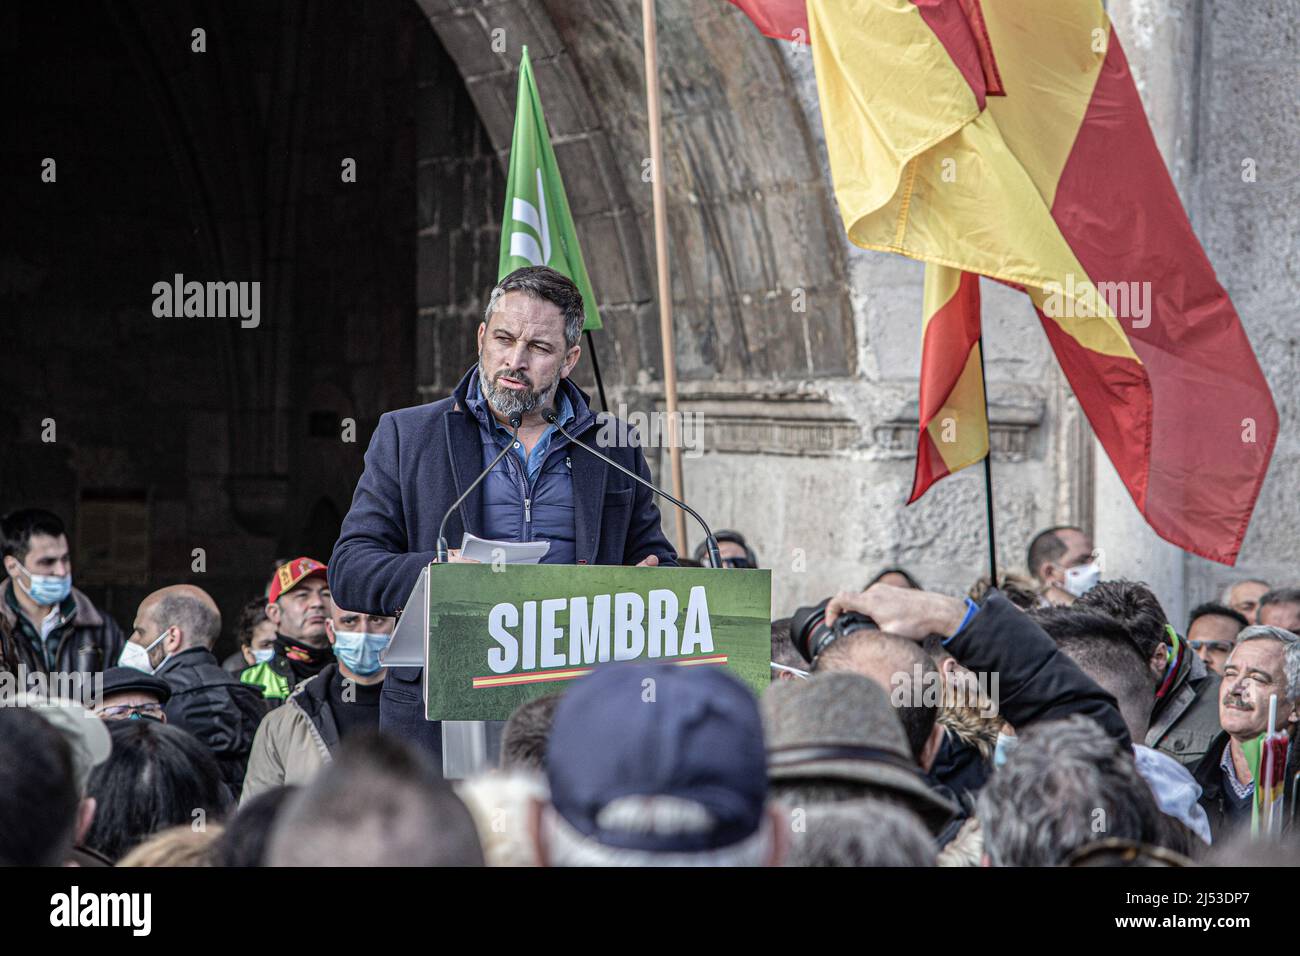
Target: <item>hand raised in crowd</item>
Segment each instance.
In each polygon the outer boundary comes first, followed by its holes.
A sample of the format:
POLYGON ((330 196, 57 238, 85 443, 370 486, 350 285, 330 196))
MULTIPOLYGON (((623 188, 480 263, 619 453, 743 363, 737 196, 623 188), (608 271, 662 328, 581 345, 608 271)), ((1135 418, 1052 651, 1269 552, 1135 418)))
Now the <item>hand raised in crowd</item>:
POLYGON ((878 583, 859 593, 842 592, 831 599, 826 606, 826 624, 831 624, 842 614, 853 611, 872 617, 881 630, 919 642, 932 633, 950 635, 960 626, 966 611, 964 600, 930 592, 878 583))

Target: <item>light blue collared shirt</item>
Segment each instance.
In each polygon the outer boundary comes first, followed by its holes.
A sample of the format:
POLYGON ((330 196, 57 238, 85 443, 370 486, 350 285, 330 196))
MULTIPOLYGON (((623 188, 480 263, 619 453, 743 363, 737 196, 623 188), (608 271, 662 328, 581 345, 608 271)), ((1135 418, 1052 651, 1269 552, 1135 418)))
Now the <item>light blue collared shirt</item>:
MULTIPOLYGON (((521 442, 515 450, 526 472, 530 486, 548 456, 553 437, 557 432, 556 425, 549 425, 530 453, 526 453, 521 442)), ((513 440, 511 433, 492 413, 491 407, 483 391, 482 382, 479 380, 479 394, 487 412, 495 426, 494 436, 499 446, 503 447, 513 440)), ((558 425, 567 427, 575 418, 571 402, 562 390, 557 390, 558 425)))

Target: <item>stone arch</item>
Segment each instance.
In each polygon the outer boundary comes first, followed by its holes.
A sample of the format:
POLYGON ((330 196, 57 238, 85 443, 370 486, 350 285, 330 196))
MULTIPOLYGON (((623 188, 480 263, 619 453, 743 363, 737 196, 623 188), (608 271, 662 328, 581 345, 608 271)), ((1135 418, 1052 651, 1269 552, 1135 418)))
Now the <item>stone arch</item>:
MULTIPOLYGON (((686 390, 717 381, 796 380, 855 375, 857 353, 840 224, 792 78, 776 44, 761 37, 735 10, 715 0, 695 0, 684 13, 659 17, 659 35, 678 374, 686 390), (791 307, 795 289, 802 289, 807 311, 791 307), (745 104, 762 100, 764 109, 746 110, 745 104)), ((626 396, 652 399, 663 371, 654 288, 651 186, 642 179, 643 159, 648 155, 639 10, 590 0, 514 0, 469 8, 448 0, 417 0, 459 69, 499 160, 504 161, 511 140, 520 48, 527 43, 587 261, 602 309, 613 359, 601 363, 607 381, 626 396)))

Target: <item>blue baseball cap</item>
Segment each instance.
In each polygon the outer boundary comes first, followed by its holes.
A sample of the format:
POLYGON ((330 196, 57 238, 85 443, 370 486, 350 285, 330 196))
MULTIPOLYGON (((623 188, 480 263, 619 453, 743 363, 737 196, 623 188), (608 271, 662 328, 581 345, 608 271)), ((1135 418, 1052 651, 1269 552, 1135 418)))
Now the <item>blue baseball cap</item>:
POLYGON ((768 789, 762 723, 756 700, 748 688, 718 666, 628 663, 601 667, 575 683, 558 705, 547 750, 546 765, 552 804, 561 817, 582 835, 606 846, 653 852, 699 852, 732 845, 754 834, 762 822, 768 789), (702 806, 712 819, 711 825, 694 832, 663 834, 619 828, 616 815, 604 814, 606 807, 623 796, 673 796, 702 806))

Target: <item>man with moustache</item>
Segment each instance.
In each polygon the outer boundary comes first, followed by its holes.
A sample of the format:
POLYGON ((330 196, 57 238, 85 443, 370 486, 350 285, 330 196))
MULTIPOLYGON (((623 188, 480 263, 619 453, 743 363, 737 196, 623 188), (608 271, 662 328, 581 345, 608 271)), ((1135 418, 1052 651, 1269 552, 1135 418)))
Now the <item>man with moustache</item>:
POLYGON ((246 669, 240 675, 240 681, 260 688, 270 707, 276 707, 285 701, 299 683, 317 675, 335 659, 327 633, 327 624, 333 611, 326 565, 304 555, 281 565, 273 576, 267 599, 266 615, 276 628, 274 653, 270 659, 246 669))
MULTIPOLYGON (((1218 716, 1223 729, 1193 773, 1203 792, 1200 801, 1207 813, 1216 844, 1222 834, 1251 823, 1251 806, 1255 798, 1255 782, 1241 746, 1267 731, 1270 696, 1277 696, 1276 729, 1286 731, 1292 739, 1285 773, 1284 806, 1290 808, 1294 795, 1295 776, 1300 770, 1300 749, 1295 740, 1300 714, 1300 638, 1288 630, 1259 624, 1242 630, 1232 651, 1224 664, 1218 716)), ((1284 826, 1289 823, 1289 814, 1284 815, 1284 826)))
MULTIPOLYGON (((329 584, 338 604, 365 614, 396 616, 424 567, 435 560, 439 525, 451 506, 512 439, 508 426, 511 415, 522 415, 516 445, 448 518, 447 542, 458 545, 465 532, 490 540, 551 543, 542 563, 656 566, 676 564, 676 554, 662 533, 660 513, 651 492, 570 441, 542 417, 547 408, 555 407, 560 426, 648 480, 651 474, 635 435, 621 422, 594 414, 585 395, 569 378, 579 359, 584 312, 582 296, 571 280, 545 265, 512 271, 493 288, 477 334, 478 358, 447 399, 382 415, 365 456, 365 466, 329 564, 329 584)), ((381 729, 416 742, 437 758, 441 756, 441 727, 424 718, 420 668, 391 668, 381 698, 381 729)), ((450 561, 463 561, 458 550, 450 551, 450 561)))

